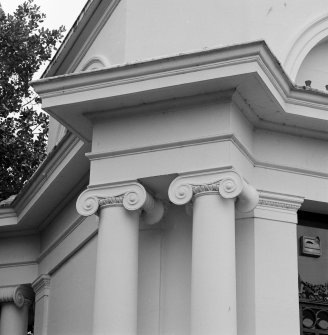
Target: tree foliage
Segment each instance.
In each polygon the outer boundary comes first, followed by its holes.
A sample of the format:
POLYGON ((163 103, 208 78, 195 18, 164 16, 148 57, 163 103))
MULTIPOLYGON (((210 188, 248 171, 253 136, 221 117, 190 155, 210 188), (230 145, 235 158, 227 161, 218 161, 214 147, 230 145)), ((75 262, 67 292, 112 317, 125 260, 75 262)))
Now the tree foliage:
POLYGON ((13 14, 5 14, 0 7, 0 200, 7 199, 10 195, 17 194, 24 184, 30 177, 45 157, 48 126, 48 116, 38 108, 41 101, 29 85, 33 76, 44 62, 49 60, 65 29, 62 25, 59 29, 50 30, 41 26, 45 16, 33 0, 27 0, 17 8, 13 14))

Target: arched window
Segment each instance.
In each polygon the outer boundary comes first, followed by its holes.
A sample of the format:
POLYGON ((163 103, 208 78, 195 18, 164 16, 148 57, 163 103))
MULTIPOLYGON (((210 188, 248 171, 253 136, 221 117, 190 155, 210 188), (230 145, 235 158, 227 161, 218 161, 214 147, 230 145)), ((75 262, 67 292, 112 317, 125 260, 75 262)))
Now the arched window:
POLYGON ((316 45, 307 55, 303 61, 300 67, 296 77, 296 84, 303 86, 307 81, 307 84, 311 86, 311 88, 318 89, 323 91, 327 91, 328 87, 328 38, 325 38, 316 45))

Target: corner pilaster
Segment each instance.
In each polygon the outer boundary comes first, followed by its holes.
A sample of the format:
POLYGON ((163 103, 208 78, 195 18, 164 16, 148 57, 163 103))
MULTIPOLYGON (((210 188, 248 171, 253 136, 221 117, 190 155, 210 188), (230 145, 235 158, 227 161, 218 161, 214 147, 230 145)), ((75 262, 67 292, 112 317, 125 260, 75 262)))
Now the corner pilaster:
POLYGON ((32 287, 35 293, 35 310, 34 333, 36 335, 47 335, 48 325, 49 301, 50 289, 50 285, 51 277, 46 274, 42 274, 32 283, 32 287))
POLYGON ((298 265, 297 242, 297 213, 303 202, 304 198, 297 196, 267 191, 259 191, 259 202, 254 211, 247 213, 239 213, 236 222, 237 285, 238 309, 238 329, 243 329, 243 334, 248 335, 275 334, 281 333, 286 334, 299 334, 298 295, 298 265))

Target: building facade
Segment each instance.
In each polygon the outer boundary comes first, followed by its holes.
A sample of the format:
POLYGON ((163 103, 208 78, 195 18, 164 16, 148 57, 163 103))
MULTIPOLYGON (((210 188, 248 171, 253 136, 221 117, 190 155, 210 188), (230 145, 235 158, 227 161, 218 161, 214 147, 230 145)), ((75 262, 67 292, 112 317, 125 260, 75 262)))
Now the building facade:
POLYGON ((328 123, 327 66, 328 6, 326 1, 285 0, 175 1, 90 0, 87 4, 42 78, 31 84, 42 99, 43 107, 51 116, 48 157, 14 201, 0 207, 0 334, 25 334, 28 326, 37 335, 107 334, 112 335, 213 335, 328 334, 328 314, 326 310, 328 242, 327 228, 328 200, 328 123))

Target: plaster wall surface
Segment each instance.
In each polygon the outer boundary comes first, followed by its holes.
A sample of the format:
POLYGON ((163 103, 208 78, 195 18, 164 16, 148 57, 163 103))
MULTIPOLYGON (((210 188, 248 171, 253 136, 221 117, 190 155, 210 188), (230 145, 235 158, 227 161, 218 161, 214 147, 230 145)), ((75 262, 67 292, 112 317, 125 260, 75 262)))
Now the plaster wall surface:
POLYGON ((38 255, 40 250, 40 242, 39 237, 36 233, 35 235, 20 236, 14 237, 4 237, 0 239, 0 265, 29 262, 34 261, 38 255))
POLYGON ((159 334, 177 334, 185 335, 190 334, 190 302, 191 298, 190 294, 191 290, 191 246, 192 224, 192 217, 187 215, 183 206, 170 205, 163 223, 163 228, 164 232, 162 244, 162 254, 161 297, 161 309, 160 330, 159 334))
POLYGON ((200 4, 197 0, 162 1, 144 0, 136 2, 132 0, 128 1, 126 62, 170 55, 191 51, 264 39, 282 64, 283 63, 293 43, 298 36, 308 25, 328 12, 327 3, 323 0, 318 0, 314 3, 310 3, 304 0, 278 0, 270 0, 224 1, 206 0, 200 4))
POLYGON ((321 174, 327 173, 328 159, 328 150, 326 141, 308 137, 292 135, 283 133, 257 129, 254 134, 254 156, 260 161, 293 168, 294 169, 301 169, 321 174))
POLYGON ((80 215, 77 213, 75 203, 76 199, 75 197, 65 205, 64 208, 58 208, 50 223, 41 231, 40 237, 40 251, 42 252, 48 247, 56 240, 62 235, 63 231, 67 230, 74 222, 79 219, 80 215))
POLYGON ((91 69, 88 66, 90 60, 99 59, 105 67, 125 63, 126 28, 127 24, 126 21, 127 11, 126 0, 121 0, 116 7, 110 18, 104 25, 89 48, 83 56, 80 61, 74 72, 87 71, 91 69))
POLYGON ((72 257, 55 272, 51 275, 51 281, 49 307, 48 335, 68 334, 72 335, 91 334, 92 328, 95 270, 96 248, 96 239, 92 239, 88 244, 72 257))
POLYGON ((138 334, 152 335, 161 334, 190 334, 190 318, 191 256, 191 234, 192 226, 191 217, 187 216, 183 208, 171 204, 167 205, 165 217, 161 223, 156 225, 152 228, 146 227, 141 228, 139 236, 139 258, 138 299, 138 334))
POLYGON ((148 335, 159 334, 161 300, 160 297, 161 284, 162 262, 161 258, 162 252, 162 231, 160 226, 156 225, 156 227, 146 227, 139 232, 139 258, 138 281, 138 333, 148 335))
POLYGON ((38 268, 36 260, 40 249, 40 241, 38 235, 25 235, 27 236, 7 237, 0 238, 0 280, 1 286, 28 283, 34 280, 37 275, 38 268))

